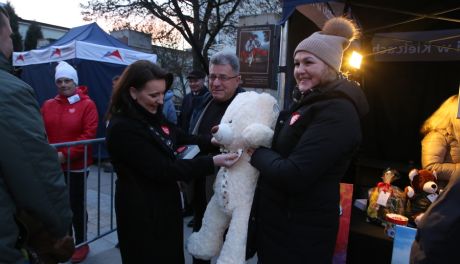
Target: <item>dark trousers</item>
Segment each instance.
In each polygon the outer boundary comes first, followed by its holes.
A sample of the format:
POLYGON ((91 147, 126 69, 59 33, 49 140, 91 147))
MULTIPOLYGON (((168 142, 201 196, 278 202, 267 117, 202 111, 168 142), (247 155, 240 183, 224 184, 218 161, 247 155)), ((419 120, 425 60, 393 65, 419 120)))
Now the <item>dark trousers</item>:
MULTIPOLYGON (((201 229, 202 221, 207 204, 206 195, 206 178, 195 179, 194 186, 193 198, 192 202, 194 214, 194 219, 193 232, 197 232, 201 229)), ((193 264, 210 264, 210 261, 193 258, 193 264)))
MULTIPOLYGON (((115 208, 117 223, 117 232, 120 245, 120 252, 123 264, 184 264, 183 223, 180 207, 180 196, 178 190, 172 190, 171 185, 165 195, 159 195, 157 191, 151 191, 157 193, 156 195, 144 193, 146 191, 140 189, 134 179, 130 179, 119 172, 119 177, 116 182, 115 201, 115 208), (160 202, 153 197, 158 197, 166 202, 160 202), (177 194, 177 198, 173 197, 177 194)), ((160 192, 166 189, 162 188, 160 192)))
POLYGON ((85 198, 84 194, 85 188, 85 176, 87 177, 89 173, 81 172, 64 172, 66 181, 68 185, 69 189, 70 203, 73 214, 73 221, 72 219, 73 228, 75 232, 74 233, 71 227, 70 234, 74 236, 75 240, 75 244, 77 245, 85 241, 86 234, 87 213, 84 207, 85 198))

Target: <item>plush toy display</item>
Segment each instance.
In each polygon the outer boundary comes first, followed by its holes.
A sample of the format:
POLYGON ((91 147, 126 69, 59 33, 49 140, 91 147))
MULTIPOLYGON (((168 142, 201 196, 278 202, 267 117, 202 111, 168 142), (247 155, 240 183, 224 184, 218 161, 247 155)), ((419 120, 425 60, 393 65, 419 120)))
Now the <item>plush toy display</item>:
POLYGON ((209 259, 218 255, 217 264, 239 264, 245 262, 247 231, 250 212, 257 179, 259 172, 249 164, 250 158, 246 151, 249 148, 256 148, 260 146, 270 147, 274 132, 273 131, 279 111, 276 99, 267 93, 245 92, 237 95, 227 109, 219 126, 214 127, 212 131, 216 141, 223 146, 221 152, 237 152, 241 155, 238 161, 230 168, 221 168, 218 173, 214 185, 214 194, 209 202, 202 221, 202 226, 199 232, 192 233, 187 242, 187 249, 194 257, 202 259, 209 259), (224 244, 224 232, 228 228, 227 232, 224 244))
POLYGON ((405 199, 405 193, 401 189, 391 184, 398 178, 398 173, 395 169, 388 168, 383 172, 382 181, 378 183, 376 187, 369 189, 369 204, 367 209, 367 213, 368 217, 372 222, 381 223, 385 220, 386 214, 390 213, 404 215, 406 197, 405 199))
POLYGON ((436 172, 422 169, 422 170, 413 169, 409 174, 409 177, 412 185, 405 188, 408 199, 407 203, 406 214, 409 218, 409 224, 413 226, 417 226, 424 213, 431 204, 437 199, 438 195, 438 189, 436 172))

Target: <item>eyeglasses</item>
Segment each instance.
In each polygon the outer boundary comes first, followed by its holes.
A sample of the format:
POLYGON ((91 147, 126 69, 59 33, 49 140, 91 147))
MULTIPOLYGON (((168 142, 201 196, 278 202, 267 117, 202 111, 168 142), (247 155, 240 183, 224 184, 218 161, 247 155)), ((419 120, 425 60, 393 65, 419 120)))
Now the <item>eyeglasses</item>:
POLYGON ((211 75, 213 74, 209 75, 208 79, 212 82, 217 79, 223 82, 227 81, 234 78, 238 77, 240 75, 236 75, 231 77, 224 75, 211 75))
POLYGON ((56 79, 56 84, 62 84, 60 83, 68 84, 72 82, 74 80, 70 79, 58 79, 57 81, 56 79))

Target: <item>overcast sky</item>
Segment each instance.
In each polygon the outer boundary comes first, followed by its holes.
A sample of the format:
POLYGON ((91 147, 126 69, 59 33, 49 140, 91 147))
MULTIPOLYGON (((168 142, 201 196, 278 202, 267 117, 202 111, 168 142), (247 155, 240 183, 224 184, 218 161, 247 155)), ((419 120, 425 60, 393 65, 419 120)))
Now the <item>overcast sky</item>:
MULTIPOLYGON (((80 15, 81 9, 78 3, 85 3, 89 0, 10 0, 11 5, 15 8, 17 15, 24 19, 56 25, 70 28, 90 23, 83 21, 81 14, 80 15)), ((97 21, 99 25, 104 28, 104 23, 100 21, 97 21)), ((0 0, 0 2, 5 3, 8 1, 6 0, 0 0)))

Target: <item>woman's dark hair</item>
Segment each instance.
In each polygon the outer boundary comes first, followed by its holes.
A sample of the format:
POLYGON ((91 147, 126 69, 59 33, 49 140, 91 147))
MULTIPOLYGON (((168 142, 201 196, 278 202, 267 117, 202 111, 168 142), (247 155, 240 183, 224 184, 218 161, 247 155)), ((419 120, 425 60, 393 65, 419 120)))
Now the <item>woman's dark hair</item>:
POLYGON ((157 65, 147 60, 139 60, 128 66, 123 72, 115 86, 112 95, 109 107, 108 108, 106 116, 108 121, 112 115, 119 112, 123 112, 130 113, 134 102, 129 94, 130 87, 133 87, 140 92, 144 88, 146 83, 152 80, 166 80, 166 90, 168 90, 172 84, 173 80, 173 75, 167 72, 157 65))

